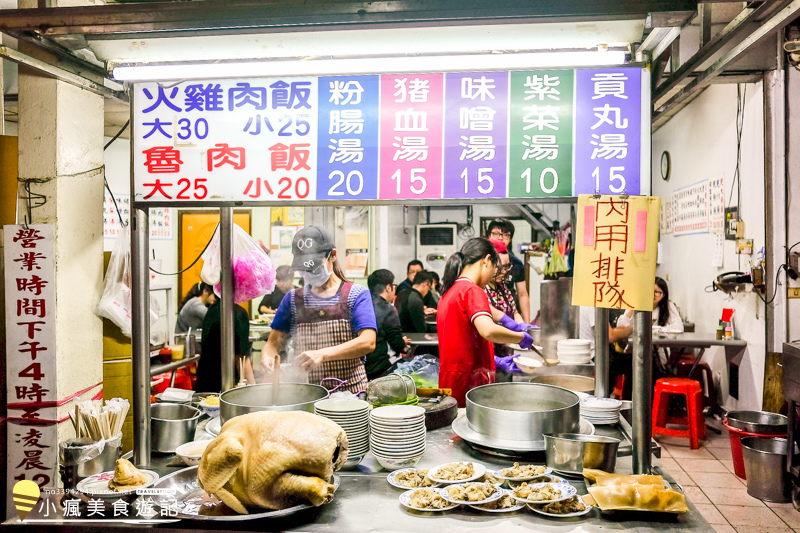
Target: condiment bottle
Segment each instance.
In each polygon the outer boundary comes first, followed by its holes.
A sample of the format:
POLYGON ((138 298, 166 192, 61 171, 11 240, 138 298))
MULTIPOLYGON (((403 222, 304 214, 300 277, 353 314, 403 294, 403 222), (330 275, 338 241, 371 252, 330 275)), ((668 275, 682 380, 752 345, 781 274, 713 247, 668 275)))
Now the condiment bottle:
POLYGON ((730 326, 726 326, 725 329, 725 339, 728 340, 732 340, 733 336, 733 328, 730 326))
POLYGON ((722 325, 718 325, 716 329, 716 339, 719 340, 723 340, 725 333, 724 328, 722 325))

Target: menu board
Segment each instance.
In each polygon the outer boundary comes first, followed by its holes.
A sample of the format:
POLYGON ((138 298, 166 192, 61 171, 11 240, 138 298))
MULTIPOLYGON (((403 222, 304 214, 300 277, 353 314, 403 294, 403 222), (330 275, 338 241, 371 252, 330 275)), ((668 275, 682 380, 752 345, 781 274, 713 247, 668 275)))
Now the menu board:
POLYGON ((676 190, 674 196, 675 221, 673 231, 676 236, 700 233, 707 233, 709 229, 709 181, 704 181, 676 190))
POLYGON ((642 163, 642 143, 649 143, 649 117, 646 111, 647 77, 640 68, 548 70, 200 80, 192 80, 165 87, 153 82, 133 85, 133 177, 134 203, 172 204, 236 202, 260 204, 299 204, 311 201, 354 202, 378 204, 395 201, 427 203, 438 200, 567 197, 582 193, 635 195, 649 192, 648 165, 642 163))

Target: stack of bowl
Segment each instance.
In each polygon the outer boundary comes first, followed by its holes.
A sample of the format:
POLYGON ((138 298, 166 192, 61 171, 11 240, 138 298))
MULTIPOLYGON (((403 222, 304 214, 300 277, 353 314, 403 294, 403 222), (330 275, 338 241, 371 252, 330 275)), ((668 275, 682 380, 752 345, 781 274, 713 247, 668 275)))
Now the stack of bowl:
POLYGON ((315 414, 336 422, 346 433, 348 440, 348 458, 343 467, 348 468, 357 466, 369 450, 369 404, 365 401, 357 399, 346 399, 325 399, 314 403, 315 414))
POLYGON ((426 438, 425 409, 419 406, 403 405, 393 405, 373 409, 370 413, 369 418, 370 435, 369 440, 370 448, 381 466, 388 470, 393 470, 415 466, 424 455, 426 438))
POLYGON ((603 398, 589 397, 581 400, 580 407, 580 415, 595 425, 607 425, 616 423, 619 419, 620 410, 623 404, 619 400, 608 398, 603 398))
POLYGON ((591 349, 591 341, 584 339, 564 339, 557 342, 557 357, 560 363, 573 364, 586 364, 590 363, 592 358, 591 349))

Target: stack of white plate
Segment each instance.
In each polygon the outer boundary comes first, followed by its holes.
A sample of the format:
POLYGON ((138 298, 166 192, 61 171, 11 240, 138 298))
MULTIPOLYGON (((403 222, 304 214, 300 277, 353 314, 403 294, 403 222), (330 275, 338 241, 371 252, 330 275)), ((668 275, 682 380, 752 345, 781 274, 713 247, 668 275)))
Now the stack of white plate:
POLYGON ((585 364, 590 363, 592 358, 591 347, 591 341, 586 339, 564 339, 557 342, 557 357, 560 363, 575 364, 585 364))
POLYGON ((369 440, 370 448, 380 464, 387 470, 393 470, 415 466, 422 457, 425 451, 426 434, 425 419, 425 409, 419 406, 403 405, 393 405, 376 408, 371 411, 369 417, 370 435, 369 440))
POLYGON ((618 422, 620 410, 623 404, 621 401, 609 398, 603 398, 589 397, 580 401, 580 416, 595 425, 606 425, 618 422))
POLYGON ((369 411, 370 405, 365 401, 357 399, 343 399, 327 399, 316 402, 314 406, 317 415, 330 419, 342 427, 347 435, 349 447, 347 460, 343 468, 353 467, 361 461, 369 450, 369 411))

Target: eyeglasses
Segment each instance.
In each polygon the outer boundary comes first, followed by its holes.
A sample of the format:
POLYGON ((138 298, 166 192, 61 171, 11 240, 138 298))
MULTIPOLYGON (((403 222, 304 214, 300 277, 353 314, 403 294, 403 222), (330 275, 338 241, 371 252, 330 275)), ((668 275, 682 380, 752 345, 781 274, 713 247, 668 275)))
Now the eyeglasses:
POLYGON ((398 286, 398 285, 393 283, 389 285, 391 286, 389 287, 391 287, 393 291, 396 291, 398 286))
POLYGON ((654 295, 662 295, 665 294, 661 291, 654 291, 654 295))
POLYGON ((494 230, 488 235, 493 238, 511 237, 511 233, 509 232, 503 232, 499 230, 494 230))

